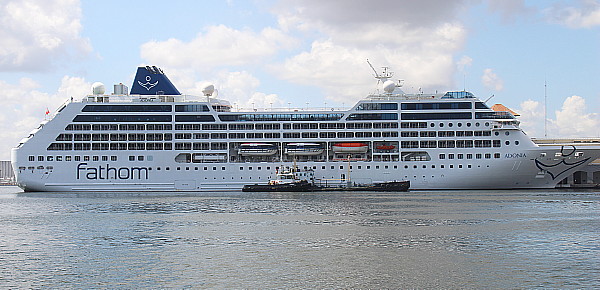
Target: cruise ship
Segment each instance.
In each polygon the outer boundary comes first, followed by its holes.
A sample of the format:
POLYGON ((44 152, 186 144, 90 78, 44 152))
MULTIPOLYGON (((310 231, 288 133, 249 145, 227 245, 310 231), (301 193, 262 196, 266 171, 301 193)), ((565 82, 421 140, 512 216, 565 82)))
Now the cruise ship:
POLYGON ((570 144, 536 144, 520 129, 518 120, 509 112, 494 111, 483 101, 465 90, 431 94, 405 94, 397 82, 391 81, 391 72, 376 73, 380 89, 349 108, 338 110, 328 108, 317 110, 306 108, 236 110, 230 103, 215 96, 213 86, 209 86, 197 97, 181 94, 160 68, 153 66, 138 67, 130 92, 123 84, 115 85, 115 93, 105 94, 104 86, 98 83, 93 86, 91 94, 75 101, 69 99, 12 149, 11 161, 18 186, 27 191, 81 192, 196 191, 237 191, 247 184, 267 183, 280 168, 292 166, 315 171, 315 180, 331 184, 350 182, 360 184, 405 180, 410 180, 412 190, 553 188, 564 178, 600 157, 600 143, 570 144))

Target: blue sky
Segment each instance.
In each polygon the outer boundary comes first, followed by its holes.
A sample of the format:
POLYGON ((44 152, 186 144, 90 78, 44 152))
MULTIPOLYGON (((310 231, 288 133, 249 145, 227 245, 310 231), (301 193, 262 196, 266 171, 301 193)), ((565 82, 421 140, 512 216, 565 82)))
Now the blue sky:
POLYGON ((70 97, 79 99, 89 92, 92 82, 104 82, 110 94, 113 84, 123 82, 130 87, 136 66, 155 65, 161 67, 183 94, 199 94, 206 83, 213 83, 222 97, 238 107, 300 107, 349 106, 376 89, 366 58, 377 68, 387 66, 394 70, 396 79, 403 79, 405 92, 429 92, 467 89, 483 99, 494 95, 489 104, 501 103, 521 114, 522 127, 530 135, 536 137, 600 137, 600 0, 565 1, 473 0, 455 1, 435 0, 413 1, 306 0, 206 1, 79 1, 5 0, 0 3, 0 86, 0 97, 0 159, 7 160, 11 148, 43 119, 47 107, 51 112, 70 97), (547 86, 547 129, 544 130, 544 82, 547 86))

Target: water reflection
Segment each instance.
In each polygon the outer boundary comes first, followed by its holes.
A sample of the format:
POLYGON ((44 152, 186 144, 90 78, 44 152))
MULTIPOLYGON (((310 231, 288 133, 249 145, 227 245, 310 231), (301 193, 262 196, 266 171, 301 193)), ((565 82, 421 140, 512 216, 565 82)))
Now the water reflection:
POLYGON ((412 192, 399 194, 379 193, 341 193, 271 194, 249 193, 171 194, 162 193, 74 194, 13 193, 0 190, 0 225, 2 229, 0 237, 0 285, 4 288, 131 288, 135 287, 160 288, 208 287, 229 288, 484 288, 599 288, 600 261, 595 258, 600 247, 600 192, 520 191, 412 192))

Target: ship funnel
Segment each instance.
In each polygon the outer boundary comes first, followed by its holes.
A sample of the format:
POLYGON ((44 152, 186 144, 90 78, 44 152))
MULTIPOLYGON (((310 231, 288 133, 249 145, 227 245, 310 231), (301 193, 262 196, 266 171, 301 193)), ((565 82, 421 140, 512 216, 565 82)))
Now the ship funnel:
POLYGON ((131 89, 130 94, 135 95, 181 95, 181 94, 164 73, 161 69, 155 66, 146 66, 144 67, 138 67, 136 75, 131 89))

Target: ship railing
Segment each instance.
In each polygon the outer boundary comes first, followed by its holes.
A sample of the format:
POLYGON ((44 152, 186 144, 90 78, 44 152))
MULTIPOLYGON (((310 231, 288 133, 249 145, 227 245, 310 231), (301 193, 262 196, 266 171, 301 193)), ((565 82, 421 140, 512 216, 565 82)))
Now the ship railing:
POLYGON ((176 102, 199 101, 203 101, 202 97, 191 95, 87 95, 81 102, 100 103, 114 103, 125 102, 129 103, 134 102, 176 102))
POLYGON ((374 100, 383 101, 400 100, 398 99, 407 100, 430 100, 441 97, 441 95, 437 94, 373 94, 367 96, 367 99, 374 100))

